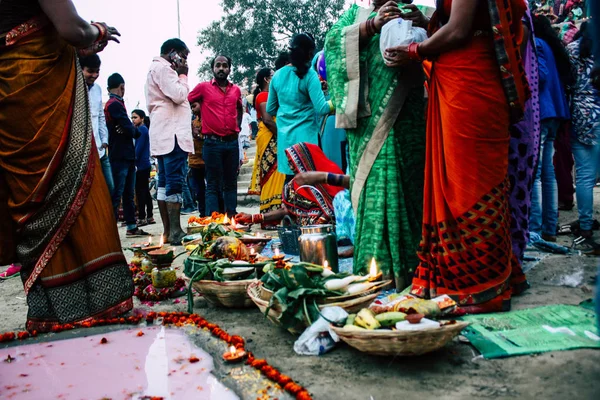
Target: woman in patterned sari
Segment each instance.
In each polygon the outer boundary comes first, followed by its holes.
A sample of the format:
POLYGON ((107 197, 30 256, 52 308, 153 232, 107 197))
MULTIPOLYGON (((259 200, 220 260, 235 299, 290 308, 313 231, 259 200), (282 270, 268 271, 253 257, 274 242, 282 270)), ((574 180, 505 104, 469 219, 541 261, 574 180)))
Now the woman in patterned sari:
MULTIPOLYGON (((257 148, 250 187, 248 193, 253 194, 260 195, 260 213, 264 215, 268 212, 278 210, 281 206, 282 201, 281 195, 285 179, 285 175, 281 173, 277 170, 277 127, 274 118, 266 112, 266 106, 268 98, 269 85, 273 75, 273 71, 269 68, 263 68, 258 72, 256 80, 257 86, 254 96, 254 106, 256 110, 259 123, 259 128, 256 140, 257 148)), ((269 225, 263 224, 263 229, 269 225)))
POLYGON ((76 48, 84 48, 83 54, 101 51, 119 32, 101 23, 89 24, 80 18, 70 0, 1 0, 0 5, 0 153, 0 263, 21 262, 21 274, 28 303, 27 330, 50 331, 55 325, 88 320, 93 317, 109 318, 130 310, 132 305, 133 282, 121 247, 107 186, 103 177, 93 139, 87 89, 77 62, 76 48))
MULTIPOLYGON (((380 30, 385 23, 402 15, 396 2, 373 1, 373 5, 367 9, 353 5, 328 32, 325 45, 328 84, 332 100, 336 106, 336 127, 346 129, 349 147, 352 205, 356 214, 354 273, 365 273, 373 257, 385 274, 395 280, 397 289, 401 290, 409 284, 418 262, 416 252, 420 237, 425 147, 424 95, 423 90, 424 76, 420 65, 414 64, 399 69, 387 67, 380 53, 380 30)), ((423 16, 415 8, 411 14, 423 16)), ((403 17, 411 17, 405 13, 403 17)))
POLYGON ((419 251, 420 263, 413 280, 412 293, 420 297, 429 298, 445 294, 454 298, 466 312, 487 312, 505 310, 510 306, 511 295, 524 289, 527 283, 518 263, 513 262, 510 228, 509 187, 507 176, 510 124, 523 118, 523 107, 530 94, 519 50, 523 33, 521 21, 527 7, 523 0, 438 0, 436 13, 430 24, 430 38, 423 43, 386 49, 385 59, 393 65, 402 65, 428 57, 434 61, 425 63, 429 90, 423 236, 419 251))

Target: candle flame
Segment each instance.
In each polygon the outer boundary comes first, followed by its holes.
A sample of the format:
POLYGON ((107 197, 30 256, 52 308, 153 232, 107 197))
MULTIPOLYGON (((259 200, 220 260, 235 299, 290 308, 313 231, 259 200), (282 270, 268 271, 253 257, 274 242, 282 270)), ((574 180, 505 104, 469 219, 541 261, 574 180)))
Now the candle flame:
POLYGON ((160 239, 159 245, 162 247, 164 244, 164 236, 162 235, 161 234, 160 239))
POLYGON ((149 236, 148 243, 148 245, 151 245, 152 243, 152 236, 149 236))
POLYGON ((280 255, 279 248, 276 248, 274 251, 274 255, 277 256, 279 256, 280 255))
POLYGON ((236 348, 233 346, 231 346, 230 349, 229 349, 232 356, 236 356, 237 352, 236 353, 236 348))
POLYGON ((370 275, 374 277, 378 274, 378 268, 375 260, 373 256, 370 266, 370 275))
POLYGON ((324 260, 323 265, 324 269, 329 269, 329 270, 331 269, 327 260, 324 260))
POLYGON ((223 224, 230 224, 230 220, 226 214, 223 221, 223 224))
POLYGON ((235 217, 232 217, 231 222, 231 224, 234 228, 237 224, 236 223, 235 217))
POLYGON ((254 248, 250 248, 250 254, 253 255, 255 254, 255 252, 254 248))

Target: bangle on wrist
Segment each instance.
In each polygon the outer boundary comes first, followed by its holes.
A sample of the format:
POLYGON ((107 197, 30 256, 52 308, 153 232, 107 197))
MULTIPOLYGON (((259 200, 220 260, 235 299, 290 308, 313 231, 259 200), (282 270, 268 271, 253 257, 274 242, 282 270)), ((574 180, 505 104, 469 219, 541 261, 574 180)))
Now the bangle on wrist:
POLYGON ((408 45, 408 55, 409 59, 416 61, 423 61, 423 57, 419 54, 418 49, 419 43, 414 42, 408 45))
POLYGON ((91 25, 97 28, 99 32, 98 36, 94 42, 95 43, 106 41, 108 39, 106 39, 108 35, 108 31, 105 25, 101 23, 93 22, 92 21, 91 25))

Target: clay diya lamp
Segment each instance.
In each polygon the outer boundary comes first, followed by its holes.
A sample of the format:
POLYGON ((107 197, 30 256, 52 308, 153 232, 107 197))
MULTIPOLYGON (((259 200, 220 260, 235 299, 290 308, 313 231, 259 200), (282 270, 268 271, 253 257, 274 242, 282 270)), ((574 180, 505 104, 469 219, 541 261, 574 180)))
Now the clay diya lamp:
POLYGON ((160 249, 151 251, 147 254, 152 261, 155 266, 161 267, 165 267, 170 266, 174 259, 174 253, 172 248, 165 249, 161 248, 160 249))
POLYGON ((254 248, 252 246, 250 249, 249 260, 250 264, 255 264, 258 255, 256 253, 254 248))
POLYGON ((371 262, 370 269, 370 273, 366 276, 368 276, 368 282, 373 282, 381 280, 383 275, 381 271, 380 272, 378 268, 376 262, 374 258, 373 257, 371 262))
POLYGON ((285 262, 283 261, 285 257, 285 254, 280 254, 279 249, 275 249, 272 259, 275 263, 276 268, 285 268, 285 262))
POLYGON ((157 250, 161 249, 163 247, 164 243, 164 239, 162 235, 161 236, 160 241, 158 245, 152 245, 152 243, 150 239, 149 242, 146 247, 142 248, 143 251, 147 253, 157 250))
POLYGON ((409 314, 404 318, 411 324, 419 324, 424 317, 424 315, 422 314, 409 314))
POLYGON ((247 354, 243 349, 237 349, 233 346, 231 346, 228 351, 224 353, 222 357, 223 357, 224 361, 228 363, 237 363, 241 362, 246 358, 247 354))

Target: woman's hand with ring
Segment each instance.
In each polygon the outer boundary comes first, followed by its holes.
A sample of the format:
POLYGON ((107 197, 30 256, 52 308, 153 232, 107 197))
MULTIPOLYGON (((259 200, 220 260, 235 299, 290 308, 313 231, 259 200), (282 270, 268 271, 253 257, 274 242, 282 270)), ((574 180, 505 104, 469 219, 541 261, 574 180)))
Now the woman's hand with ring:
POLYGON ((384 53, 384 59, 386 66, 391 67, 397 67, 405 65, 411 62, 408 51, 408 47, 409 46, 405 45, 398 46, 386 49, 384 53))
POLYGON ((383 26, 388 22, 395 19, 400 18, 401 14, 400 10, 396 1, 387 1, 379 10, 374 20, 374 25, 377 32, 380 32, 383 26))

